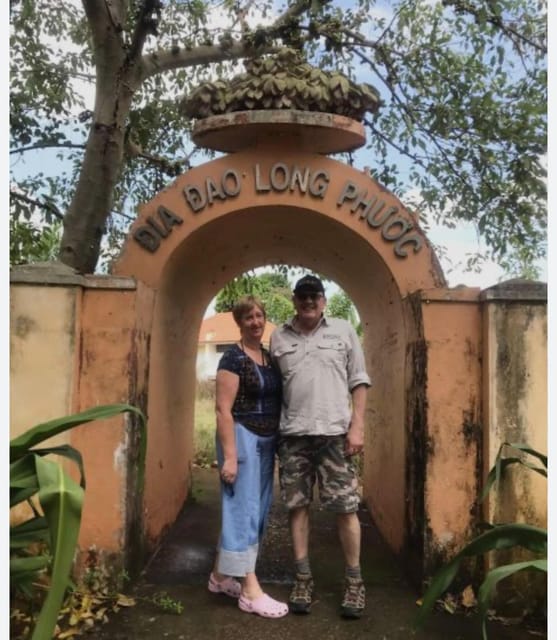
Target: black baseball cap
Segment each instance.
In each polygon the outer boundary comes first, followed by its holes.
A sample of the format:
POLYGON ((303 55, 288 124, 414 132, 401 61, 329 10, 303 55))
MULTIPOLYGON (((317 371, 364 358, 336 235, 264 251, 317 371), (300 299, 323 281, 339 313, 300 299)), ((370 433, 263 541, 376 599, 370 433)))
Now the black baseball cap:
POLYGON ((311 275, 306 275, 297 281, 293 290, 294 294, 303 293, 320 293, 324 294, 325 292, 323 284, 321 280, 315 276, 311 275))

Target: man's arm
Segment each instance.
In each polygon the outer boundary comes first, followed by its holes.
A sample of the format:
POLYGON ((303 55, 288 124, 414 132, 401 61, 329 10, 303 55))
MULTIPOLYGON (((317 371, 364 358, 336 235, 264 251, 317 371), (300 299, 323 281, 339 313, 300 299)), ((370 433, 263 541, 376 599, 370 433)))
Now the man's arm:
POLYGON ((345 445, 345 451, 346 455, 353 455, 362 451, 364 443, 364 418, 367 389, 367 384, 360 384, 353 388, 351 392, 352 400, 352 414, 345 445))

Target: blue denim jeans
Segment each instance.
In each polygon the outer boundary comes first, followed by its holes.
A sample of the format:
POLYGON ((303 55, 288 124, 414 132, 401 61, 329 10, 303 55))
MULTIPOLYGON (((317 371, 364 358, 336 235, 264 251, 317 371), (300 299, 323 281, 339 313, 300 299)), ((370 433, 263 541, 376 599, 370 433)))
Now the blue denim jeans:
MULTIPOLYGON (((217 570, 224 575, 243 577, 248 573, 254 572, 260 542, 264 533, 273 496, 273 483, 276 440, 275 436, 260 436, 250 431, 239 423, 235 423, 235 432, 238 461, 238 471, 236 481, 232 484, 221 482, 221 533, 218 546, 219 557, 217 570)), ((223 463, 223 452, 217 437, 217 457, 220 469, 223 463)))

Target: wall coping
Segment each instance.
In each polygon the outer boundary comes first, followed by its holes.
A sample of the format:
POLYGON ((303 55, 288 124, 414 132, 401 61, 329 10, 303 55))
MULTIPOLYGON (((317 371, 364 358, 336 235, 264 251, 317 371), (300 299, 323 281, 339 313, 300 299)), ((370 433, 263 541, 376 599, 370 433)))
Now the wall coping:
POLYGON ((421 298, 426 303, 437 301, 460 302, 477 302, 479 298, 480 288, 461 286, 462 285, 452 288, 439 288, 425 289, 420 291, 421 298))
POLYGON ((543 302, 547 303, 547 283, 539 281, 518 278, 514 278, 497 284, 482 291, 480 295, 480 300, 488 302, 493 301, 537 302, 543 302))
POLYGON ((138 287, 135 279, 127 276, 119 276, 90 274, 84 275, 80 274, 74 269, 60 262, 40 262, 13 267, 10 271, 10 284, 31 284, 55 286, 80 286, 84 288, 134 290, 138 287))

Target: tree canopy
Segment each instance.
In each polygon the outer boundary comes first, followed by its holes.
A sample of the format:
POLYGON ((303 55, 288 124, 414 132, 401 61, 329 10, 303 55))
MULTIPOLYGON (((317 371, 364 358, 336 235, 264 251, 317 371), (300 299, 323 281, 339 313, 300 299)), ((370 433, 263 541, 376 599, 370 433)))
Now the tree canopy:
MULTIPOLYGON (((215 301, 215 312, 229 312, 240 297, 247 295, 253 295, 259 298, 265 307, 267 319, 275 324, 282 324, 293 316, 295 312, 292 300, 292 287, 288 278, 288 273, 295 273, 295 268, 282 266, 274 266, 272 271, 258 274, 251 272, 245 273, 229 282, 218 294, 215 301)), ((361 336, 361 327, 356 309, 351 299, 343 290, 338 290, 331 295, 327 302, 325 313, 328 317, 342 318, 350 322, 361 336)))
POLYGON ((377 112, 363 117, 368 136, 367 148, 353 155, 352 161, 367 157, 372 175, 421 214, 424 227, 434 219, 450 226, 460 219, 473 222, 500 265, 530 265, 546 253, 546 2, 542 0, 399 0, 386 4, 367 1, 294 0, 281 9, 272 0, 223 0, 217 4, 196 0, 82 0, 10 0, 11 28, 10 210, 14 234, 41 218, 42 224, 64 223, 58 258, 82 272, 94 272, 101 252, 113 253, 135 214, 137 204, 146 201, 203 155, 188 141, 191 123, 180 108, 180 100, 202 83, 238 73, 237 61, 274 54, 283 45, 301 50, 310 64, 376 86, 382 101, 377 112), (63 169, 47 173, 56 155, 63 159, 63 169), (31 154, 42 155, 24 170, 20 165, 31 154))
POLYGON ((293 315, 294 310, 291 298, 291 289, 285 269, 259 274, 248 272, 230 281, 219 293, 215 300, 215 312, 230 312, 237 300, 244 295, 253 295, 259 298, 264 305, 268 320, 276 324, 281 324, 293 315))

